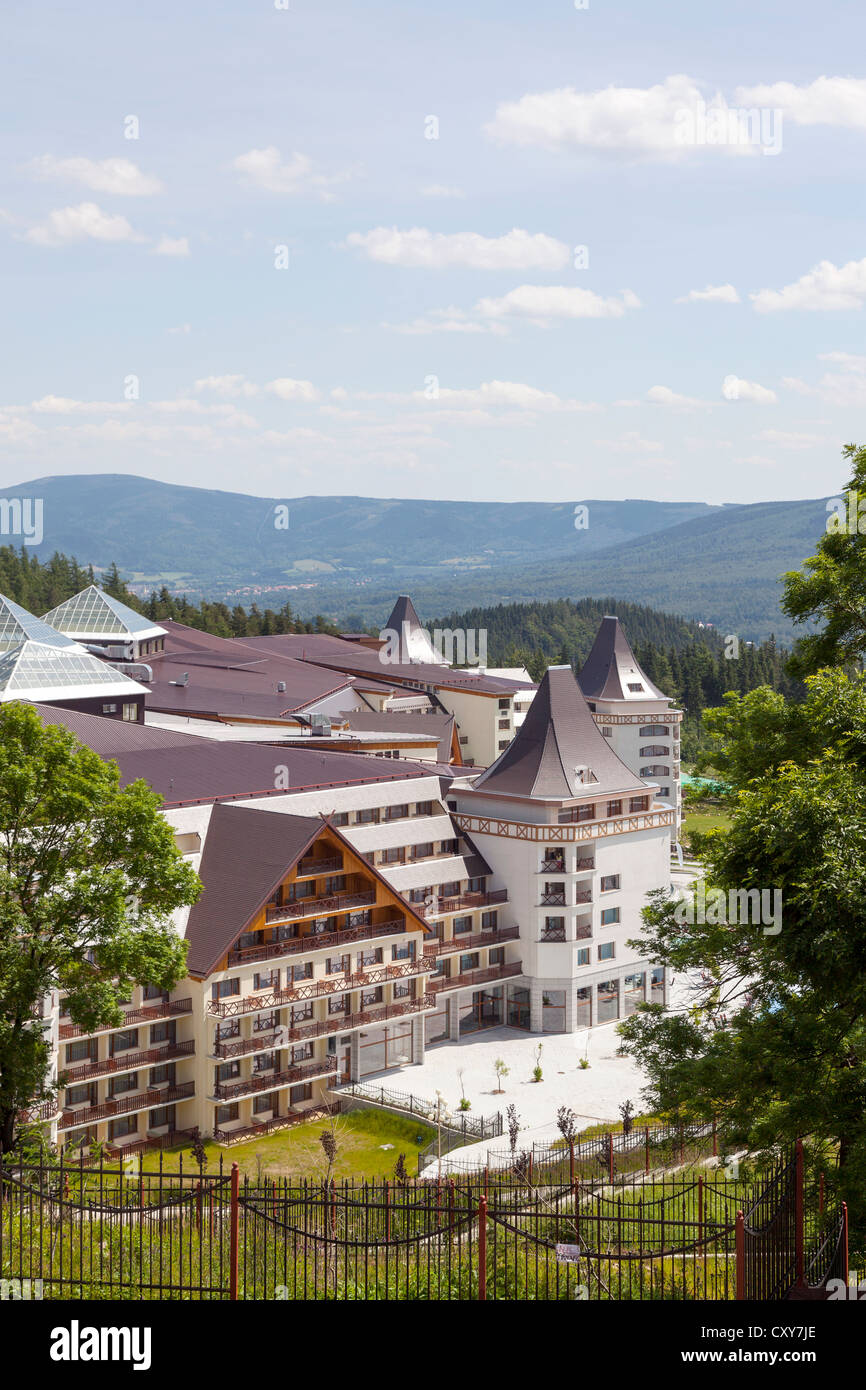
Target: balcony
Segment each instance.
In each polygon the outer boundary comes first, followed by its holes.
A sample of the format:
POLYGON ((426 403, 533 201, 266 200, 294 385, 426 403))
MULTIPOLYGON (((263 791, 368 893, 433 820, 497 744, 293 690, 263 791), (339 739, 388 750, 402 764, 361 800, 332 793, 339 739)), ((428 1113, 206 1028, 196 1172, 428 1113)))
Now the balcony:
POLYGON ((563 943, 570 940, 579 941, 592 939, 592 930, 591 925, 584 925, 578 924, 573 938, 569 938, 564 927, 544 929, 538 939, 540 943, 563 943))
POLYGON ((64 1110, 58 1123, 58 1128, 66 1129, 89 1124, 108 1118, 112 1118, 138 1110, 159 1107, 192 1097, 195 1093, 195 1083, 191 1081, 182 1084, 132 1093, 126 1096, 72 1110, 64 1110))
POLYGON ((567 871, 564 858, 547 858, 541 861, 541 865, 537 872, 550 875, 555 874, 563 874, 567 871))
POLYGON ((60 1108, 59 1099, 51 1099, 35 1106, 18 1112, 18 1121, 22 1124, 38 1123, 50 1120, 57 1114, 60 1108))
POLYGON ((342 854, 334 857, 316 859, 312 858, 300 860, 296 867, 296 877, 308 877, 343 871, 343 859, 342 854))
POLYGON ((575 871, 579 873, 595 869, 595 861, 593 856, 586 856, 584 857, 578 856, 576 860, 576 867, 575 871))
POLYGON ((540 906, 566 906, 566 895, 563 890, 562 892, 548 892, 540 894, 540 906))
POLYGON ((91 1030, 75 1024, 60 1025, 58 1033, 60 1041, 107 1031, 117 1031, 128 1028, 137 1024, 181 1015, 192 1012, 192 999, 188 998, 128 1010, 120 1024, 102 1024, 91 1030))
POLYGON ((588 888, 589 889, 580 889, 575 892, 575 903, 580 904, 592 903, 592 890, 588 888))
POLYGON ((453 897, 437 899, 431 907, 415 904, 415 910, 425 917, 438 916, 469 909, 475 909, 503 903, 509 899, 506 888, 487 892, 470 892, 453 897))
POLYGON ((481 969, 472 970, 456 976, 431 980, 430 988, 435 996, 453 990, 481 985, 514 977, 522 974, 522 962, 513 962, 481 969))
POLYGON ((338 1032, 346 1032, 360 1027, 375 1026, 390 1019, 428 1011, 435 1007, 434 995, 429 991, 420 998, 374 1007, 351 1014, 344 1014, 320 1021, 314 1021, 287 1028, 287 1037, 290 1042, 301 1041, 338 1032))
POLYGON ((407 926, 406 918, 400 917, 388 919, 382 922, 326 933, 311 933, 281 941, 271 941, 262 945, 236 949, 228 952, 228 967, 232 967, 317 950, 337 948, 360 941, 368 941, 380 936, 388 936, 418 929, 417 925, 407 926))
POLYGON ((175 1059, 195 1055, 195 1039, 183 1042, 171 1044, 138 1052, 129 1051, 114 1057, 62 1070, 65 1085, 71 1085, 92 1078, 134 1070, 144 1066, 161 1064, 175 1059))
POLYGON ((248 1039, 242 1039, 226 1042, 217 1042, 210 1047, 208 1055, 224 1059, 234 1058, 261 1051, 274 1050, 277 1045, 278 1033, 274 1031, 270 1032, 262 1032, 248 1039))
POLYGON ((307 984, 297 984, 281 991, 221 1001, 209 1001, 208 1008, 209 1013, 221 1017, 231 1017, 264 1009, 279 1008, 285 1005, 316 998, 326 997, 360 988, 368 988, 395 980, 428 973, 435 968, 435 956, 427 955, 417 959, 369 969, 307 984))
POLYGON ((325 916, 349 910, 355 907, 375 905, 376 899, 376 890, 367 890, 362 892, 336 894, 325 897, 306 898, 293 903, 288 903, 278 906, 270 906, 266 908, 266 924, 310 916, 325 916))
MULTIPOLYGON (((265 1134, 307 1121, 323 1114, 321 1108, 317 1110, 295 1111, 289 1110, 283 1115, 273 1117, 269 1120, 230 1128, 220 1128, 214 1125, 213 1134, 214 1143, 231 1144, 257 1138, 265 1134)), ((340 1107, 332 1101, 329 1108, 332 1112, 340 1107)))
POLYGON ((221 1102, 230 1101, 245 1095, 275 1090, 334 1073, 337 1068, 337 1056, 328 1056, 319 1061, 313 1061, 293 1066, 278 1072, 263 1073, 228 1083, 218 1083, 214 1085, 212 1094, 214 1099, 221 1102))
POLYGON ((425 943, 426 950, 432 949, 436 957, 451 953, 469 951, 489 946, 494 946, 512 940, 519 939, 521 929, 517 926, 507 928, 493 929, 470 935, 458 935, 449 940, 440 941, 432 945, 425 943))

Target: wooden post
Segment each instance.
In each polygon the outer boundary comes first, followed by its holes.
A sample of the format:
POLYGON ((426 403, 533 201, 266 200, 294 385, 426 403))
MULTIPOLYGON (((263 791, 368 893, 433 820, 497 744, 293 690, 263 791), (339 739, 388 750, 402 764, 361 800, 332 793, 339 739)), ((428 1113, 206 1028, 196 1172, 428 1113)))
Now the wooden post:
POLYGON ((235 1161, 231 1168, 230 1207, 230 1282, 229 1297, 231 1301, 237 1301, 238 1293, 238 1262, 239 1240, 239 1166, 235 1161))
POLYGON ((745 1301, 745 1240, 744 1217, 741 1209, 736 1215, 735 1256, 736 1284, 736 1300, 745 1301))
POLYGON ((799 1286, 805 1283, 804 1183, 804 1166, 803 1143, 802 1139, 798 1139, 796 1145, 795 1172, 795 1231, 796 1253, 796 1281, 799 1286))
POLYGON ((479 1265, 478 1274, 478 1299, 486 1302, 487 1292, 486 1266, 487 1260, 487 1197, 481 1196, 479 1203, 478 1219, 479 1223, 478 1256, 479 1265))

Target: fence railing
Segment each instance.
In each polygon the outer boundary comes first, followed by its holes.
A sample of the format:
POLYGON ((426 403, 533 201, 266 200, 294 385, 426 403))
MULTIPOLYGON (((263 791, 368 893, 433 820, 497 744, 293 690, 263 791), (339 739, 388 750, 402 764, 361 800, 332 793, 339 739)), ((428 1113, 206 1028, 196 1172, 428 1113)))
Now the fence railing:
POLYGON ((829 1275, 849 1282, 845 1246, 837 1231, 836 1213, 807 1213, 801 1176, 788 1156, 763 1180, 737 1180, 724 1173, 633 1174, 612 1183, 604 1176, 534 1184, 525 1172, 420 1181, 398 1178, 376 1181, 242 1177, 237 1164, 208 1173, 180 1155, 176 1171, 139 1172, 132 1166, 0 1164, 0 1274, 5 1280, 40 1281, 47 1298, 354 1300, 625 1300, 825 1297, 829 1275), (773 1233, 772 1240, 743 1249, 743 1231, 773 1233))

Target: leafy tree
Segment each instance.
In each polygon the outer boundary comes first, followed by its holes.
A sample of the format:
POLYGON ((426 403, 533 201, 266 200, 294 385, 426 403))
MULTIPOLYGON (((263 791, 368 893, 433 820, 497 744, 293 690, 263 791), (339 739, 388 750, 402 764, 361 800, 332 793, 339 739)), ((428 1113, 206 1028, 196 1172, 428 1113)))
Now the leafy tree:
POLYGON ((823 621, 823 628, 798 640, 789 666, 796 675, 803 676, 825 667, 861 663, 866 647, 866 534, 859 532, 860 524, 866 530, 866 506, 862 518, 858 514, 861 499, 866 499, 866 448, 851 444, 842 451, 852 462, 853 468, 845 499, 845 525, 834 525, 835 517, 828 516, 828 529, 818 542, 817 553, 805 561, 804 570, 785 573, 785 591, 781 604, 784 612, 798 623, 823 621), (853 515, 859 523, 853 531, 848 526, 848 502, 852 495, 854 500, 853 515))
POLYGON ((141 779, 120 790, 117 764, 105 762, 63 727, 44 725, 33 707, 13 701, 0 707, 0 1151, 13 1147, 18 1112, 52 1094, 47 1078, 49 1051, 38 1017, 42 998, 54 989, 65 995, 71 1021, 90 1031, 103 1024, 119 1025, 124 1018, 120 1005, 137 983, 170 989, 185 975, 186 946, 167 920, 174 909, 195 902, 202 885, 175 847, 171 828, 159 812, 160 799, 141 779))

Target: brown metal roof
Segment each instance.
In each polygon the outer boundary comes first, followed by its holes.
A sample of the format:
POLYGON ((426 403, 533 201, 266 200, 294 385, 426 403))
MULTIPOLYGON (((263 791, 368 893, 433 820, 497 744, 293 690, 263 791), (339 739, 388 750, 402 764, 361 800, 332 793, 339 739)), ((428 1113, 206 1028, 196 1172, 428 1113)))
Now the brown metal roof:
POLYGON ((474 790, 490 793, 559 800, 609 791, 646 792, 647 788, 620 759, 600 732, 570 667, 548 667, 524 721, 507 749, 474 783, 474 790), (581 781, 576 773, 578 768, 587 768, 586 781, 581 781))
POLYGON ((436 738, 438 759, 443 762, 448 762, 452 754, 452 742, 455 725, 454 716, 449 714, 371 712, 347 711, 344 716, 350 729, 365 732, 429 734, 431 738, 436 738))
POLYGON ((590 653, 578 677, 581 690, 587 699, 611 699, 622 700, 644 698, 667 699, 650 680, 638 663, 617 616, 604 616, 590 653), (633 692, 628 690, 629 683, 643 685, 643 691, 633 692))

